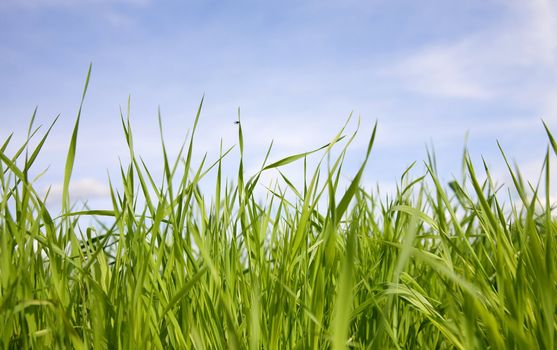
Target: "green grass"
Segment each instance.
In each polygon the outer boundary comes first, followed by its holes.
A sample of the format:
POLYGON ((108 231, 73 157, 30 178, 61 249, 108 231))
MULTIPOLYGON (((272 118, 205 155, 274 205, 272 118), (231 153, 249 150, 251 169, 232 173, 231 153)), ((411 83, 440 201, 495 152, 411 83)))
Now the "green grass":
POLYGON ((223 178, 222 161, 230 151, 244 153, 241 123, 237 149, 222 149, 219 158, 193 166, 194 138, 201 111, 200 104, 191 135, 175 160, 171 160, 162 140, 162 182, 154 182, 155 175, 135 153, 130 115, 122 115, 122 129, 129 148, 130 164, 122 165, 118 181, 110 182, 112 208, 75 210, 70 201, 69 184, 74 162, 81 107, 68 148, 61 213, 50 213, 29 172, 51 129, 40 136, 31 122, 28 140, 12 154, 7 154, 10 137, 0 147, 0 345, 4 348, 148 349, 191 348, 309 349, 344 348, 387 349, 556 349, 557 256, 555 246, 557 223, 550 201, 550 162, 557 154, 557 144, 547 128, 549 145, 539 184, 525 183, 518 170, 508 167, 513 180, 508 191, 518 193, 517 201, 494 183, 486 166, 481 177, 465 152, 463 179, 444 185, 437 177, 433 156, 425 164, 428 172, 415 179, 408 170, 401 177, 397 193, 388 199, 363 189, 361 183, 376 133, 374 127, 363 162, 346 187, 339 185, 347 148, 355 136, 342 129, 328 144, 313 151, 273 161, 269 151, 260 172, 248 178, 244 173, 242 156, 234 182, 223 178), (263 172, 276 172, 280 180, 266 190, 265 200, 253 194, 263 172), (279 172, 286 164, 303 167, 305 177, 300 187, 279 172), (203 193, 199 184, 209 173, 215 178, 214 191, 203 193), (95 225, 82 227, 80 218, 104 218, 95 225), (310 170, 305 158, 322 159, 320 165, 310 170))

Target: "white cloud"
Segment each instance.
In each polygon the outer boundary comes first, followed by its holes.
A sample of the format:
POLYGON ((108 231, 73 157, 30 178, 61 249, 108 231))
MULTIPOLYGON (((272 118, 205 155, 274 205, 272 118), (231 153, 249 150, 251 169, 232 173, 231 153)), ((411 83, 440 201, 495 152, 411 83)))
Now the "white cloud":
POLYGON ((554 86, 556 69, 557 37, 556 8, 550 1, 539 0, 530 2, 518 1, 506 3, 508 12, 505 20, 481 31, 464 37, 457 41, 446 44, 431 44, 416 50, 408 56, 402 58, 384 70, 385 74, 399 80, 406 88, 427 95, 446 97, 473 98, 477 99, 495 97, 519 97, 525 90, 534 91, 539 94, 542 87, 546 88, 548 84, 554 86))
POLYGON ((492 93, 484 84, 474 77, 475 63, 468 59, 464 60, 462 58, 470 55, 470 48, 468 44, 463 43, 455 45, 432 47, 426 48, 410 57, 404 59, 385 70, 386 73, 402 80, 405 85, 412 90, 428 95, 448 97, 481 98, 491 97, 492 93))
MULTIPOLYGON (((71 182, 70 183, 69 190, 70 198, 73 200, 77 199, 86 200, 106 197, 111 193, 108 185, 94 178, 82 178, 71 182)), ((58 202, 62 200, 63 185, 62 183, 58 183, 50 186, 50 191, 48 199, 51 202, 58 202)), ((43 191, 45 195, 48 188, 43 191)))

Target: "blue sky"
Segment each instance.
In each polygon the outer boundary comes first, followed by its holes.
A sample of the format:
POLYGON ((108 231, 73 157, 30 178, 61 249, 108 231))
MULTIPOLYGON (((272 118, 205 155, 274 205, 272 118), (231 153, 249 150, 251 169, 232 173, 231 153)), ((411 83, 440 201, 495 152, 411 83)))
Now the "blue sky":
POLYGON ((462 1, 277 1, 25 0, 0 0, 0 137, 5 138, 12 130, 21 141, 34 107, 38 105, 38 123, 46 124, 59 113, 62 117, 44 151, 36 172, 51 164, 40 185, 60 183, 63 175, 63 163, 89 62, 93 62, 93 71, 82 119, 74 177, 74 193, 93 198, 105 195, 106 170, 115 175, 119 157, 126 157, 118 111, 131 94, 133 123, 138 150, 150 164, 161 169, 156 114, 160 105, 168 147, 176 149, 191 126, 201 95, 206 96, 197 143, 198 155, 217 156, 221 137, 225 145, 236 144, 236 110, 240 106, 246 141, 248 171, 255 172, 270 141, 274 140, 273 158, 307 150, 326 143, 344 123, 350 113, 361 117, 361 132, 347 160, 347 177, 362 159, 366 140, 376 119, 380 123, 376 147, 364 181, 368 186, 378 183, 389 189, 408 165, 426 158, 425 144, 434 144, 441 171, 448 180, 452 174, 459 174, 465 135, 469 131, 468 145, 476 161, 484 156, 499 179, 508 180, 495 141, 499 139, 508 155, 518 162, 528 177, 536 177, 548 143, 540 119, 544 119, 557 133, 557 8, 550 0, 462 1))

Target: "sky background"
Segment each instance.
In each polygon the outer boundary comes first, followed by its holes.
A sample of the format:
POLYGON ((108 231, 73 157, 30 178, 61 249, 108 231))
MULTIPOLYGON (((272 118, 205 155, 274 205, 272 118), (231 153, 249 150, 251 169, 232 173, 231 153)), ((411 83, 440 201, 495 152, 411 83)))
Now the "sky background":
MULTIPOLYGON (((174 154, 191 126, 202 95, 206 96, 195 146, 198 158, 207 152, 209 159, 217 158, 221 139, 226 147, 237 143, 236 113, 239 106, 245 137, 247 173, 256 172, 271 140, 275 140, 271 160, 308 150, 329 142, 351 113, 361 118, 360 134, 346 160, 346 177, 353 175, 364 154, 366 143, 376 119, 379 123, 377 144, 363 182, 369 187, 378 183, 389 191, 402 173, 413 161, 426 160, 426 145, 434 145, 440 171, 445 181, 460 173, 462 151, 468 131, 468 149, 479 166, 483 155, 498 180, 509 181, 495 140, 499 140, 510 158, 517 161, 528 178, 537 177, 547 146, 542 119, 557 133, 557 7, 549 0, 514 1, 399 1, 395 0, 287 1, 0 0, 0 137, 4 140, 13 130, 16 143, 23 141, 33 109, 38 106, 37 123, 48 125, 57 114, 61 116, 35 168, 37 173, 50 166, 38 186, 54 185, 53 199, 61 187, 65 158, 89 63, 94 65, 83 112, 72 184, 74 197, 106 200, 107 170, 117 179, 119 157, 124 160, 127 153, 120 124, 119 109, 131 95, 131 116, 137 150, 153 168, 162 170, 156 108, 161 108, 167 146, 174 154)), ((300 176, 300 167, 289 170, 293 177, 300 176)), ((230 156, 232 166, 237 158, 237 152, 230 156)), ((355 117, 349 127, 351 131, 357 125, 355 117)))

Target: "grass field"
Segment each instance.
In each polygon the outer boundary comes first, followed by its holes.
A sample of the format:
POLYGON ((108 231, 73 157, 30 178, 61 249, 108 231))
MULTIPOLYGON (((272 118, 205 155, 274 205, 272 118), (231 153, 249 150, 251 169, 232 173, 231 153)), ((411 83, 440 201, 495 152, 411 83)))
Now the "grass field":
MULTIPOLYGON (((29 129, 34 141, 22 144, 14 154, 7 154, 10 137, 0 147, 0 342, 2 348, 151 349, 189 348, 204 349, 290 349, 362 348, 371 349, 555 349, 557 345, 557 269, 555 208, 550 204, 550 162, 557 154, 557 144, 547 128, 549 146, 539 183, 530 184, 522 180, 518 169, 508 166, 513 182, 500 189, 483 166, 481 177, 465 152, 463 159, 465 177, 447 184, 439 182, 432 157, 426 163, 428 172, 422 177, 412 178, 409 171, 402 175, 397 193, 388 199, 363 190, 361 183, 367 159, 372 156, 375 128, 360 169, 350 176, 349 186, 341 186, 340 176, 346 150, 354 135, 342 131, 310 156, 322 159, 322 165, 310 170, 305 160, 311 152, 276 160, 266 159, 259 172, 248 178, 239 160, 237 178, 227 182, 222 173, 222 160, 230 150, 222 150, 220 158, 193 166, 194 137, 201 105, 189 138, 177 159, 169 159, 163 142, 163 182, 155 183, 154 174, 134 152, 132 126, 124 112, 122 126, 132 159, 110 183, 112 208, 74 210, 68 190, 73 167, 80 114, 68 147, 61 214, 49 212, 29 173, 48 135, 29 129), (303 168, 305 176, 302 186, 284 176, 269 189, 264 200, 253 195, 261 174, 292 163, 303 168), (198 183, 209 173, 216 179, 211 191, 204 193, 198 183), (101 217, 97 225, 82 228, 80 218, 101 217)), ((240 123, 237 149, 243 155, 243 134, 240 123)))

